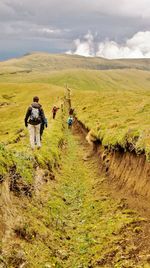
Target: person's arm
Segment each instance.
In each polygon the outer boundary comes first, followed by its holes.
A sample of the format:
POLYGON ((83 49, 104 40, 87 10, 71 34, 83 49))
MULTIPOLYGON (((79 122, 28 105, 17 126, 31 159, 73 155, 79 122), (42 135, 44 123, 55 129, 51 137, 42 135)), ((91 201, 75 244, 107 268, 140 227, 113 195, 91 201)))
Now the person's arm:
POLYGON ((26 128, 28 125, 28 119, 31 113, 31 108, 29 107, 26 113, 25 120, 24 118, 25 126, 26 128))

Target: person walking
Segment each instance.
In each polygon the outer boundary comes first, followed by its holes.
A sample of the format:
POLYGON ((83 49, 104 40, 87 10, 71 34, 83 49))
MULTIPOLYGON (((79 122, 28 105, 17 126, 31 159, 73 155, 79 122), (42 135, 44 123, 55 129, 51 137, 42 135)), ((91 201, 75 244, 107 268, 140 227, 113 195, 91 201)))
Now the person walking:
POLYGON ((35 96, 33 99, 33 103, 28 107, 25 117, 24 122, 25 120, 25 126, 28 127, 30 138, 30 142, 32 150, 34 150, 36 144, 38 149, 42 148, 41 147, 40 133, 41 123, 46 122, 45 116, 41 104, 39 104, 39 97, 35 96))
POLYGON ((56 105, 54 105, 52 110, 53 118, 54 120, 56 116, 56 114, 59 109, 56 105))
POLYGON ((74 110, 75 109, 71 108, 69 110, 69 114, 72 118, 74 115, 74 110))
POLYGON ((73 117, 70 115, 67 121, 68 127, 68 129, 71 129, 73 124, 73 117))

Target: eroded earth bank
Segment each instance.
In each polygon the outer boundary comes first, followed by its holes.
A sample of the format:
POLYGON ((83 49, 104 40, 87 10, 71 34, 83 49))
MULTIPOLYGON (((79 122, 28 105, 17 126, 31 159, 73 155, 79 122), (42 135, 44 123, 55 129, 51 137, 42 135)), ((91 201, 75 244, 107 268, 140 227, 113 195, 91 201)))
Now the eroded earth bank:
MULTIPOLYGON (((109 178, 109 173, 112 169, 116 170, 112 179, 126 177, 126 172, 117 175, 117 171, 120 159, 116 160, 117 156, 110 158, 110 154, 103 152, 98 152, 88 144, 81 128, 75 123, 74 130, 64 129, 64 139, 61 145, 60 161, 53 171, 53 173, 37 168, 36 179, 32 189, 25 189, 29 194, 15 192, 16 188, 12 191, 11 186, 12 175, 1 183, 1 206, 0 235, 2 239, 0 261, 0 267, 20 268, 27 267, 31 268, 46 267, 72 268, 119 267, 149 267, 150 255, 149 249, 150 227, 149 217, 144 214, 142 209, 138 206, 132 206, 131 202, 123 192, 119 194, 119 188, 116 188, 109 178)), ((134 172, 139 173, 138 168, 136 167, 134 172)), ((124 184, 121 181, 116 185, 124 184)), ((125 162, 127 165, 127 158, 125 162)))

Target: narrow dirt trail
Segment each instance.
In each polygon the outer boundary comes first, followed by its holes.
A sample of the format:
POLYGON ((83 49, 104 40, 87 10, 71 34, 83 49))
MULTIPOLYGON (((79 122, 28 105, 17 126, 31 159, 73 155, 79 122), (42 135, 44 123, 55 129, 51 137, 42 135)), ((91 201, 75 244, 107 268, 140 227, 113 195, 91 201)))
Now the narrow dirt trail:
POLYGON ((144 236, 144 228, 145 220, 141 218, 133 211, 129 209, 123 200, 115 200, 111 198, 102 183, 105 178, 98 176, 97 163, 89 158, 89 161, 84 161, 86 149, 82 144, 79 136, 73 136, 67 130, 67 147, 65 150, 62 162, 62 168, 60 174, 57 174, 57 184, 55 191, 56 200, 53 201, 56 203, 60 197, 63 201, 63 205, 57 207, 57 227, 59 230, 59 223, 61 226, 61 247, 58 249, 60 262, 58 267, 68 268, 107 267, 144 267, 142 264, 144 254, 146 254, 144 244, 140 244, 141 236, 144 236))
POLYGON ((100 267, 107 268, 148 268, 147 263, 150 258, 149 251, 149 238, 147 232, 150 223, 128 207, 126 200, 112 197, 104 182, 105 178, 99 174, 98 163, 96 156, 86 157, 89 149, 88 145, 76 131, 64 129, 64 133, 65 143, 62 149, 60 165, 55 169, 54 177, 39 185, 38 190, 31 198, 24 197, 21 201, 18 197, 13 197, 12 210, 16 211, 19 217, 17 225, 14 225, 12 236, 2 247, 10 250, 5 252, 4 261, 6 257, 8 265, 1 267, 20 268, 94 268, 100 267))

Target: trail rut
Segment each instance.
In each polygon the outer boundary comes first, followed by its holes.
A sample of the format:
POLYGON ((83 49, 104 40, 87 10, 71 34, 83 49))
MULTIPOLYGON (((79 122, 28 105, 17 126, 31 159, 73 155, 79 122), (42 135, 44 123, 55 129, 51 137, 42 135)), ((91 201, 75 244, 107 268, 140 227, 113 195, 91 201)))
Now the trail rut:
POLYGON ((7 252, 8 256, 4 256, 9 268, 18 268, 22 266, 29 268, 44 268, 48 267, 65 268, 95 268, 99 267, 112 268, 135 268, 145 268, 149 261, 149 235, 146 230, 149 229, 149 220, 141 217, 136 211, 130 209, 125 199, 121 199, 116 197, 112 197, 104 182, 106 179, 103 174, 100 174, 97 158, 93 155, 89 154, 89 148, 87 143, 75 131, 65 130, 65 143, 62 149, 61 163, 55 172, 55 180, 48 180, 46 184, 37 182, 38 186, 38 193, 29 198, 25 196, 22 201, 18 196, 13 204, 18 214, 23 216, 17 226, 13 226, 14 233, 10 240, 7 239, 7 249, 11 248, 12 252, 7 252))

